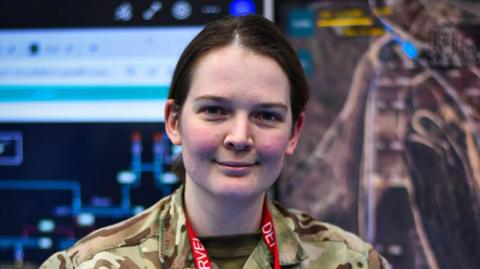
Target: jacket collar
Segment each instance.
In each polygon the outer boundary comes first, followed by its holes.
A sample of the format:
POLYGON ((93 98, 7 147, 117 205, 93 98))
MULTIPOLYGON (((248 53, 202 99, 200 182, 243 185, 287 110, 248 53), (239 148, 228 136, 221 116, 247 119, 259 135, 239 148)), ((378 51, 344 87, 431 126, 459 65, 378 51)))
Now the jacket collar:
MULTIPOLYGON (((172 194, 170 205, 165 207, 165 209, 160 211, 159 222, 159 250, 161 263, 168 268, 176 269, 185 268, 195 268, 190 246, 188 235, 186 229, 183 199, 184 187, 183 185, 172 194)), ((270 199, 267 199, 267 205, 271 213, 275 229, 276 239, 277 239, 281 265, 292 265, 297 264, 308 257, 301 246, 298 238, 294 232, 294 224, 289 218, 283 215, 278 205, 274 204, 270 199)), ((262 239, 247 261, 247 268, 268 268, 273 261, 273 257, 262 239)))

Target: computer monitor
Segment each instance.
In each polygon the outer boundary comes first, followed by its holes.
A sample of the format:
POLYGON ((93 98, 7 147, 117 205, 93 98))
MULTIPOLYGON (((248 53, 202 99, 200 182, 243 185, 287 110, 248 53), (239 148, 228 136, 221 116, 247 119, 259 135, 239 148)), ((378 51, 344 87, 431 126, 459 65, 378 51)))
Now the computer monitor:
POLYGON ((0 267, 11 265, 35 268, 52 253, 66 248, 90 231, 136 214, 172 192, 179 182, 170 170, 173 158, 181 149, 171 145, 163 131, 163 111, 173 70, 182 50, 207 22, 229 15, 234 16, 251 13, 262 14, 269 18, 273 17, 273 1, 253 0, 207 1, 159 1, 153 0, 131 1, 57 0, 43 1, 24 0, 20 1, 3 1, 0 6, 0 219, 4 220, 0 226, 0 267))

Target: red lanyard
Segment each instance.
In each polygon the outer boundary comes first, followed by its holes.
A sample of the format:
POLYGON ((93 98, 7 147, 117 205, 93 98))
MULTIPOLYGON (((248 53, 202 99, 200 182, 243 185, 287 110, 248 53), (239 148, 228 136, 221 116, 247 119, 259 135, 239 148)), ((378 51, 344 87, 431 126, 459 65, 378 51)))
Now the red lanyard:
MULTIPOLYGON (((278 250, 278 245, 276 240, 274 228, 271 215, 267 207, 266 200, 263 207, 263 215, 261 229, 263 239, 266 245, 272 254, 274 258, 274 269, 280 269, 279 255, 278 250)), ((213 269, 213 267, 207 253, 207 251, 199 239, 197 235, 193 229, 190 224, 187 215, 186 217, 186 223, 187 229, 189 236, 191 248, 195 263, 197 269, 213 269)))

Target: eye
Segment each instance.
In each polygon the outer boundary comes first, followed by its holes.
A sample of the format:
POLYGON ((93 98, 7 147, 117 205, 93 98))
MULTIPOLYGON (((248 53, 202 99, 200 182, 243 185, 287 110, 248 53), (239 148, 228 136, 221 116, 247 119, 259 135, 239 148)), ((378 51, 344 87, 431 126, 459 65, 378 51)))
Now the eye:
POLYGON ((209 115, 217 115, 224 114, 224 109, 218 106, 208 106, 203 109, 203 112, 209 115))
POLYGON ((278 114, 278 113, 267 111, 259 111, 255 116, 256 119, 267 122, 271 122, 280 121, 282 120, 281 115, 278 114))
POLYGON ((209 120, 213 120, 221 118, 225 116, 228 112, 226 109, 220 106, 213 105, 209 105, 201 108, 200 107, 199 113, 209 120))

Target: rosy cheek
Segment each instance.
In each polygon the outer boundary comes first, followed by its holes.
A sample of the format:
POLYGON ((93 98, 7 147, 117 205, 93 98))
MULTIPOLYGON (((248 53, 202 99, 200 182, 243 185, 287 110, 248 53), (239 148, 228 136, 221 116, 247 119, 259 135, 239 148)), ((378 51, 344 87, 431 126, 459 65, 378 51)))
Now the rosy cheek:
POLYGON ((260 143, 257 143, 257 149, 258 153, 262 155, 265 158, 270 158, 268 159, 283 157, 288 141, 288 139, 283 135, 271 135, 262 140, 260 143))
POLYGON ((208 157, 208 154, 216 150, 220 143, 219 138, 220 137, 212 128, 208 128, 208 126, 200 126, 193 124, 183 129, 182 138, 184 151, 187 150, 195 153, 203 157, 208 157))

